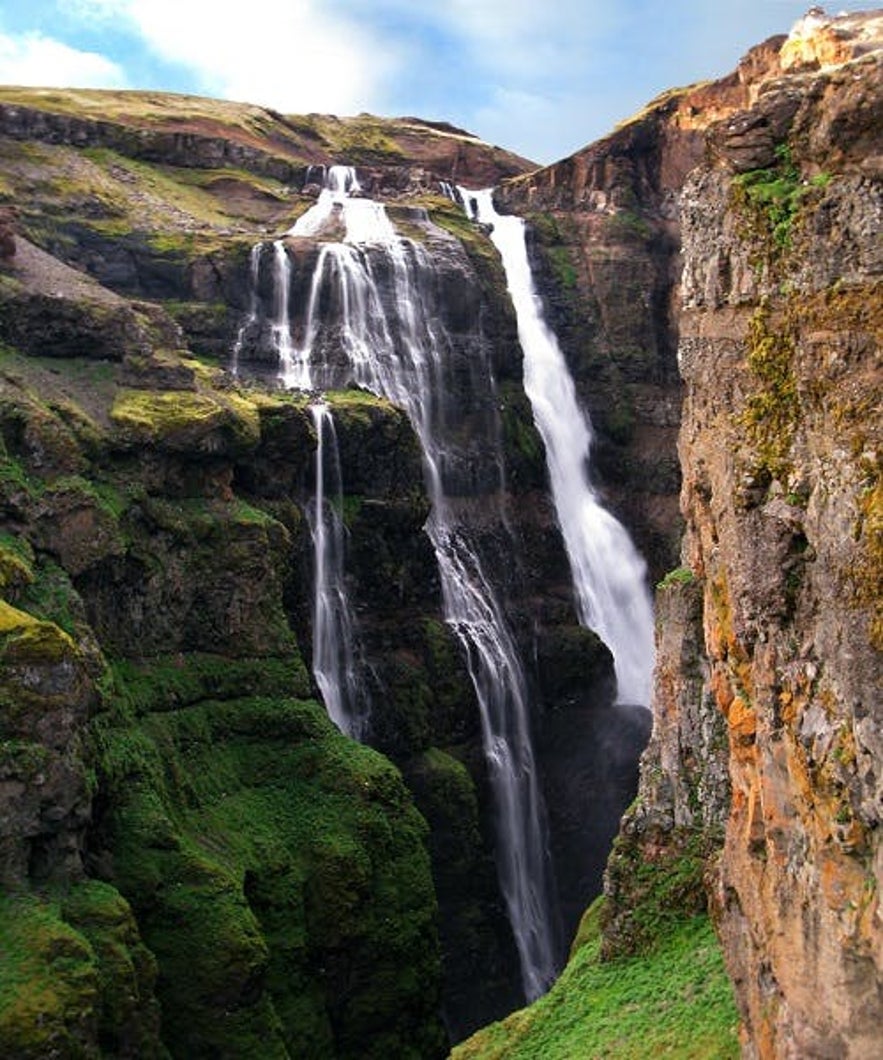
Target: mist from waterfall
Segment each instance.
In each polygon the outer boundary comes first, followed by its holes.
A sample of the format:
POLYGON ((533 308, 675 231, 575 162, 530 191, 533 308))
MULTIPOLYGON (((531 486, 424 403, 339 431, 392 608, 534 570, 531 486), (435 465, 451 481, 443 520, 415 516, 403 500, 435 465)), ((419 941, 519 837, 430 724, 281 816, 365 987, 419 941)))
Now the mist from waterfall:
POLYGON ((624 527, 602 506, 587 476, 592 436, 590 422, 578 403, 574 382, 553 331, 546 324, 530 268, 522 219, 498 214, 493 205, 491 188, 475 192, 462 188, 458 191, 477 221, 492 227, 490 236, 502 258, 508 286, 517 317, 519 338, 523 353, 524 388, 532 406, 534 421, 544 442, 552 495, 569 559, 580 621, 598 634, 613 654, 617 684, 617 697, 620 702, 649 706, 654 659, 654 621, 645 565, 624 527))
MULTIPOLYGON (((496 809, 498 875, 519 955, 523 988, 529 1000, 546 991, 557 971, 551 876, 544 811, 531 741, 526 680, 517 647, 467 521, 457 514, 447 488, 447 471, 456 443, 443 431, 453 403, 446 389, 445 368, 451 344, 431 301, 435 277, 435 264, 423 245, 397 235, 381 203, 348 195, 358 187, 354 172, 347 167, 330 167, 320 199, 289 231, 288 238, 319 235, 330 226, 344 239, 320 243, 302 324, 303 339, 296 345, 279 337, 281 376, 285 385, 313 389, 353 382, 405 409, 422 446, 427 490, 432 508, 426 527, 439 567, 445 618, 461 642, 480 709, 483 745, 496 809), (346 355, 345 381, 340 366, 323 360, 323 329, 332 328, 334 356, 346 355)), ((284 282, 286 264, 278 257, 278 280, 284 282)))
POLYGON ((357 739, 363 736, 367 719, 366 696, 357 665, 355 628, 344 581, 344 535, 342 483, 337 439, 332 412, 327 404, 320 402, 309 406, 316 430, 315 483, 314 500, 307 513, 312 537, 314 570, 312 670, 328 714, 341 731, 357 739))

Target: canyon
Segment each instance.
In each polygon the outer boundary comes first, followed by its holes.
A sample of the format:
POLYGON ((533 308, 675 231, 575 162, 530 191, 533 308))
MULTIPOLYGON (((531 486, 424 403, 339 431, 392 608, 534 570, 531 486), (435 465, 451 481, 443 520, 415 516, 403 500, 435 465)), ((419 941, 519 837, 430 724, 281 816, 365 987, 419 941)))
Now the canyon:
MULTIPOLYGON (((698 1056, 871 1058, 879 1052, 883 994, 880 819, 881 486, 880 469, 883 14, 808 18, 751 51, 729 77, 668 92, 598 143, 543 169, 440 121, 283 115, 257 107, 154 93, 0 88, 0 820, 0 1044, 8 1057, 444 1057, 532 1056, 557 1041, 560 1055, 652 1055, 684 1047, 684 1024, 590 1047, 590 1028, 643 1005, 635 996, 601 1019, 591 989, 606 970, 667 968, 665 1006, 682 1011, 698 1056), (640 552, 630 580, 655 586, 655 651, 635 632, 640 680, 628 683, 617 643, 585 600, 564 502, 579 495, 640 552), (548 326, 569 402, 588 416, 568 486, 556 487, 556 415, 543 422, 529 333, 548 326), (516 293, 506 246, 513 214, 522 220, 532 288, 516 293), (676 959, 702 972, 679 987, 676 959)), ((632 566, 623 544, 604 567, 632 566)))

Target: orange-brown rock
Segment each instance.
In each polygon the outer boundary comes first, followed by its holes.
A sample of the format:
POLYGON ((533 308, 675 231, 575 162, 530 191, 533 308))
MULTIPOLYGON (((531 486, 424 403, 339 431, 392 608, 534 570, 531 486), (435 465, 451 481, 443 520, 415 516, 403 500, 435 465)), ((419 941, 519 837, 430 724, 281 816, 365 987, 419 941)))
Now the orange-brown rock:
POLYGON ((684 467, 685 556, 705 577, 705 643, 711 674, 709 687, 728 720, 732 799, 713 905, 744 1021, 744 1054, 749 1057, 873 1057, 879 1055, 883 1000, 881 952, 879 816, 883 794, 879 636, 875 633, 873 596, 880 579, 879 532, 872 529, 880 471, 879 360, 883 326, 879 246, 881 186, 868 167, 881 146, 879 124, 869 153, 867 115, 881 112, 883 55, 876 51, 834 69, 771 82, 750 111, 710 131, 714 161, 691 174, 684 191, 682 212, 684 263, 679 362, 688 389, 679 449, 684 467), (759 129, 751 149, 769 173, 759 178, 794 185, 787 218, 744 193, 745 141, 759 129), (836 130, 824 150, 815 129, 836 130), (722 608, 721 585, 728 586, 728 607, 722 608), (779 162, 763 154, 768 139, 779 162))
POLYGON ((883 212, 883 69, 879 13, 833 19, 812 15, 776 56, 742 65, 755 77, 733 109, 701 134, 705 157, 687 176, 679 197, 678 361, 686 392, 678 445, 683 477, 683 584, 664 588, 659 603, 653 737, 644 758, 639 800, 626 819, 605 888, 612 905, 607 944, 621 940, 633 891, 622 863, 658 860, 660 848, 683 849, 685 827, 711 840, 723 828, 721 857, 709 859, 708 894, 741 1012, 743 1056, 751 1060, 839 1058, 870 1060, 880 1055, 883 1014, 883 924, 879 896, 883 878, 883 709, 880 704, 883 578, 880 396, 883 293, 880 229, 883 212), (693 612, 672 605, 686 594, 698 601, 693 612))

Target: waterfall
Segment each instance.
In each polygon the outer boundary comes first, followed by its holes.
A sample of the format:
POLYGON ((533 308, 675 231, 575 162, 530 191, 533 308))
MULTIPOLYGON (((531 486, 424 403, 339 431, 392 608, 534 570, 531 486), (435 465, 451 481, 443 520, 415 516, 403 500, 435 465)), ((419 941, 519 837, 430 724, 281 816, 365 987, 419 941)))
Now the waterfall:
POLYGON ((304 387, 304 381, 299 373, 296 355, 292 342, 290 311, 291 263, 283 240, 276 240, 272 243, 274 264, 273 275, 273 314, 270 331, 271 341, 279 357, 280 376, 285 386, 299 388, 304 387))
POLYGON ((580 621, 597 633, 613 653, 619 702, 649 706, 654 654, 653 607, 646 584, 646 567, 622 525, 602 507, 589 481, 587 467, 592 438, 591 427, 578 402, 575 387, 555 336, 546 324, 529 265, 522 219, 498 215, 492 203, 492 190, 472 191, 459 189, 468 212, 492 227, 491 237, 502 258, 508 286, 517 317, 519 338, 523 353, 524 388, 532 406, 534 420, 545 445, 552 494, 571 569, 580 621))
MULTIPOLYGON (((354 167, 335 165, 329 167, 324 175, 324 184, 316 203, 298 218, 287 234, 295 236, 314 236, 319 234, 337 208, 342 207, 345 201, 353 194, 361 191, 354 167)), ((308 168, 307 181, 311 179, 313 166, 308 168)))
MULTIPOLYGON (((545 818, 531 742, 527 690, 519 654, 467 520, 453 501, 451 483, 458 468, 469 465, 469 456, 458 452, 456 438, 444 428, 453 402, 444 377, 452 346, 435 305, 435 268, 427 250, 417 242, 397 236, 381 203, 348 195, 358 187, 355 175, 344 167, 330 167, 328 184, 317 202, 287 234, 292 238, 321 234, 330 225, 343 226, 343 241, 320 244, 303 325, 304 340, 281 365, 285 383, 310 388, 355 383, 405 409, 422 445, 427 489, 432 507, 426 529, 438 560, 445 618, 462 644, 480 709, 483 744, 496 809, 498 875, 520 959, 523 987, 529 1000, 547 990, 556 971, 549 858, 545 838, 545 818), (346 358, 345 368, 322 359, 324 350, 346 358)), ((494 384, 488 368, 488 388, 494 384)))
POLYGON ((258 284, 261 256, 264 247, 264 243, 257 243, 251 248, 249 260, 250 288, 248 311, 245 320, 238 329, 232 352, 231 363, 231 371, 234 377, 239 375, 239 360, 247 332, 256 324, 258 317, 258 284))
POLYGON ((315 487, 314 506, 308 511, 313 547, 314 569, 313 639, 312 670, 328 714, 341 731, 357 739, 363 735, 366 713, 363 706, 365 697, 359 681, 356 663, 354 625, 344 584, 344 530, 342 512, 342 485, 337 441, 333 418, 329 406, 317 402, 310 409, 316 430, 315 487), (329 499, 326 495, 329 491, 334 495, 329 499))

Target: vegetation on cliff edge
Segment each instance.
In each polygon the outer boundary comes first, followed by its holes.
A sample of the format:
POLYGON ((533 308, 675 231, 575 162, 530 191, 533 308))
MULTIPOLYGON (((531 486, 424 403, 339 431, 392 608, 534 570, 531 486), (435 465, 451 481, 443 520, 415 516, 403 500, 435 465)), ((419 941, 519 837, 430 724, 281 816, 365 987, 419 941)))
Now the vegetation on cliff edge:
POLYGON ((641 956, 604 961, 600 957, 603 898, 596 901, 585 914, 569 964, 549 993, 530 1006, 487 1028, 453 1050, 452 1060, 576 1060, 603 1057, 613 1060, 649 1060, 668 1055, 683 1060, 734 1060, 740 1055, 737 1028, 738 1017, 718 942, 706 915, 678 919, 658 936, 652 948, 641 956))

